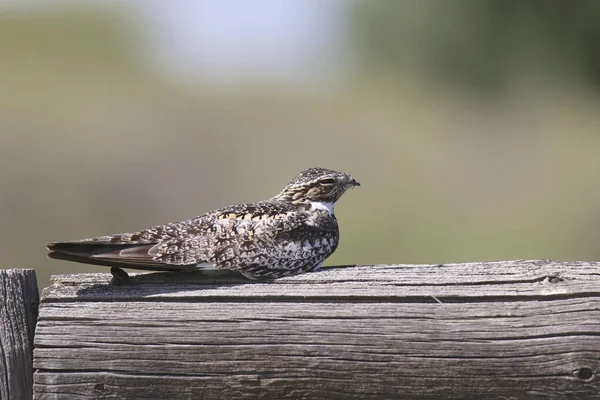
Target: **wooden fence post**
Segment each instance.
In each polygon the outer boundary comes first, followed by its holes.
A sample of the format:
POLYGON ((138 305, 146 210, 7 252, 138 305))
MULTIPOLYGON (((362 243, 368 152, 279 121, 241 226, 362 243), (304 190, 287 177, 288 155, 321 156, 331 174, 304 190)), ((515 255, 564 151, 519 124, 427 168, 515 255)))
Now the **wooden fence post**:
POLYGON ((33 381, 33 341, 38 308, 39 298, 35 271, 31 269, 11 269, 7 270, 0 270, 0 399, 15 400, 27 400, 32 399, 33 381))
POLYGON ((337 268, 266 282, 234 281, 202 278, 199 274, 138 274, 123 286, 110 284, 110 274, 57 275, 43 293, 35 341, 35 397, 40 400, 62 399, 67 393, 70 399, 147 398, 184 399, 437 399, 592 400, 600 397, 600 262, 505 261, 446 265, 378 265, 337 268))

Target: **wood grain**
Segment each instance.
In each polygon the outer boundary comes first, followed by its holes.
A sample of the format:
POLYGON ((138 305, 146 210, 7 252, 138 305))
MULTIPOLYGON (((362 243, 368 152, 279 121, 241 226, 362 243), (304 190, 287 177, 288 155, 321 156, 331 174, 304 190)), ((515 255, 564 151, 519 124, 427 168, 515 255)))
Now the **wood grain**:
POLYGON ((39 298, 35 270, 11 269, 9 270, 0 270, 0 399, 13 399, 26 400, 32 398, 33 376, 33 341, 39 298))
POLYGON ((600 263, 559 263, 548 261, 507 261, 503 262, 436 265, 380 265, 333 268, 324 271, 262 283, 251 282, 230 276, 205 278, 199 274, 136 274, 126 286, 109 285, 110 274, 63 275, 54 277, 51 286, 44 291, 35 341, 35 395, 37 399, 164 398, 206 399, 239 398, 336 398, 351 399, 374 398, 436 399, 443 398, 504 399, 598 399, 600 383, 600 263))

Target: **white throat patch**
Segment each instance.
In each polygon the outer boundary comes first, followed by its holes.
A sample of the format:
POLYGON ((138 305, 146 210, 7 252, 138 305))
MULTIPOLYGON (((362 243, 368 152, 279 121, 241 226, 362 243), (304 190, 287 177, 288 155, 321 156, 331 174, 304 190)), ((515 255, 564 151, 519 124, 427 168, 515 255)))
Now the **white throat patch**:
POLYGON ((330 215, 334 215, 334 209, 335 203, 321 202, 311 202, 311 211, 318 210, 328 211, 330 215))

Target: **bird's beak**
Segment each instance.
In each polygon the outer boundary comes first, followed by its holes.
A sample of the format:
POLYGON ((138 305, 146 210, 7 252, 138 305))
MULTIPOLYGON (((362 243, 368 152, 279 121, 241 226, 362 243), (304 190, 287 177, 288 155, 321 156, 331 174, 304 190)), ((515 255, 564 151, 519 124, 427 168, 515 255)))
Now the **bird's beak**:
POLYGON ((361 184, 357 181, 354 179, 352 179, 349 183, 351 184, 349 185, 356 186, 361 186, 361 184))

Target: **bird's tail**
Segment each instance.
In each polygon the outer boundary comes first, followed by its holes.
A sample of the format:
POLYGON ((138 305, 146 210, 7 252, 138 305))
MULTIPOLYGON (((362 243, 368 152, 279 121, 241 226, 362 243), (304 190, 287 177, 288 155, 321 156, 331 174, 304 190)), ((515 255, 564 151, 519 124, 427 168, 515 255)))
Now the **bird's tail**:
POLYGON ((173 271, 188 270, 191 266, 181 265, 169 265, 155 261, 151 254, 155 243, 149 244, 108 244, 92 242, 54 242, 45 244, 49 251, 48 257, 52 259, 63 260, 95 265, 157 271, 173 271))

